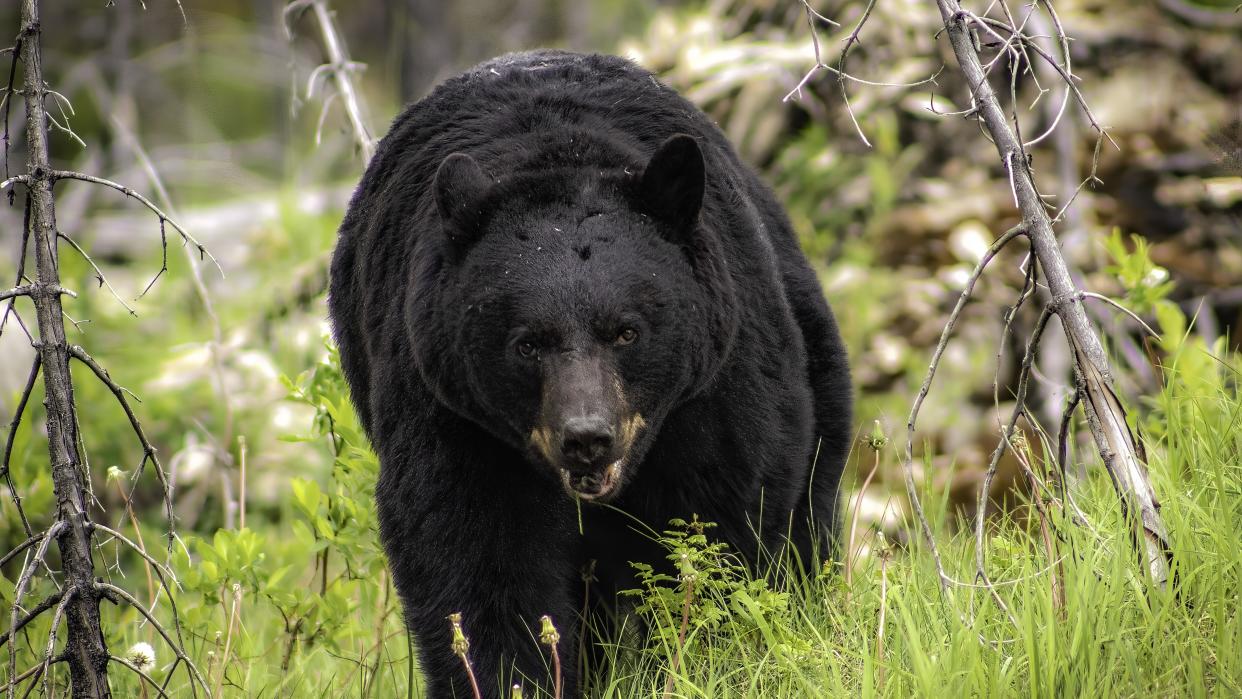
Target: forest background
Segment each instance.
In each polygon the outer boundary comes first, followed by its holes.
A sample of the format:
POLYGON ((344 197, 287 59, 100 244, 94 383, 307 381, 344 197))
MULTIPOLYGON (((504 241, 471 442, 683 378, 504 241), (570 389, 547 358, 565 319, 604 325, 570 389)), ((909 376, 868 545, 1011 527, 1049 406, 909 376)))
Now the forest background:
MULTIPOLYGON (((782 198, 840 320, 853 362, 859 439, 847 478, 847 574, 826 576, 796 592, 776 592, 732 569, 708 547, 674 525, 665 538, 675 556, 690 551, 706 580, 679 626, 683 597, 653 585, 638 597, 662 634, 641 650, 617 640, 618 662, 591 687, 597 695, 849 694, 1028 693, 1242 693, 1242 627, 1235 599, 1242 579, 1238 329, 1242 319, 1242 14, 1227 0, 1076 0, 1056 4, 1084 98, 1112 138, 1103 142, 1045 64, 1018 71, 1013 87, 1025 129, 1050 134, 1030 149, 1035 178, 1056 209, 1074 199, 1056 226, 1063 251, 1083 287, 1121 302, 1134 316, 1104 303, 1088 305, 1114 362, 1116 389, 1145 441, 1179 565, 1180 594, 1145 590, 1113 495, 1085 425, 1068 424, 1064 479, 1036 421, 1055 437, 1072 386, 1069 351, 1054 318, 1034 364, 1030 419, 988 483, 989 547, 1000 583, 944 592, 921 541, 901 471, 906 418, 954 301, 993 240, 1019 220, 1007 171, 979 127, 934 2, 812 3, 837 29, 790 0, 688 2, 419 0, 329 3, 351 64, 340 71, 359 93, 350 101, 325 63, 324 31, 313 14, 270 0, 64 2, 43 2, 43 73, 50 89, 51 155, 58 167, 99 174, 145 193, 214 254, 222 273, 170 237, 166 272, 143 294, 162 264, 160 221, 119 193, 68 181, 56 188, 59 225, 91 258, 61 250, 69 335, 142 400, 132 405, 173 484, 178 535, 170 560, 185 651, 213 693, 235 696, 331 694, 418 695, 419 683, 377 542, 370 498, 376 466, 357 428, 325 334, 326 259, 364 156, 349 108, 375 138, 403 105, 472 63, 503 52, 547 45, 633 57, 709 113, 782 198), (825 68, 801 84, 816 61, 815 31, 831 66, 859 19, 868 18, 848 56, 850 81, 825 68), (1062 481, 1078 491, 1077 506, 1057 494, 1062 481)), ((912 468, 949 566, 973 575, 972 521, 992 452, 1013 405, 1025 340, 1040 318, 1037 305, 1006 314, 1023 287, 1025 249, 999 255, 962 313, 919 422, 912 468)), ((75 373, 80 426, 98 520, 160 554, 167 525, 158 481, 136 475, 144 453, 107 386, 75 373)), ((27 538, 14 494, 35 529, 47 526, 54 509, 39 386, 15 432, 0 513, 0 556, 27 538)), ((181 697, 193 681, 140 613, 104 604, 106 640, 114 655, 153 645, 149 675, 181 697)), ((35 355, 25 331, 34 317, 22 300, 0 336, 0 416, 15 414, 35 355)), ((106 537, 96 550, 98 572, 168 618, 172 611, 141 559, 106 537)), ((0 275, 16 272, 24 217, 20 196, 0 207, 0 275)), ((39 663, 51 629, 44 618, 11 640, 19 671, 39 663)), ((6 162, 19 173, 26 158, 20 94, 4 93, 13 114, 6 162)), ((5 630, 23 558, 0 565, 5 630)), ((114 693, 157 690, 116 671, 114 693)), ((4 3, 0 29, 17 34, 17 3, 4 3)), ((53 670, 29 687, 67 687, 68 677, 53 670)), ((35 581, 34 600, 56 589, 54 574, 35 581)), ((1051 35, 1045 14, 1032 13, 1032 35, 1051 35)))

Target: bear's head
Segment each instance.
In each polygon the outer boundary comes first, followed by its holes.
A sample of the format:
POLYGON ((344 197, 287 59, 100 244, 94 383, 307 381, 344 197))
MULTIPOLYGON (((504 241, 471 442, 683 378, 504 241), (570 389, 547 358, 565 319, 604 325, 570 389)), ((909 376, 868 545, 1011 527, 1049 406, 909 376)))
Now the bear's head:
POLYGON ((724 261, 722 234, 704 209, 706 175, 703 154, 694 138, 680 134, 665 141, 644 164, 608 170, 578 165, 517 172, 493 180, 470 155, 455 152, 440 163, 432 189, 442 231, 428 231, 437 241, 418 263, 406 317, 420 373, 441 401, 522 452, 529 463, 561 481, 568 492, 588 501, 615 498, 641 463, 668 412, 705 389, 723 364, 738 329, 733 285, 724 261))

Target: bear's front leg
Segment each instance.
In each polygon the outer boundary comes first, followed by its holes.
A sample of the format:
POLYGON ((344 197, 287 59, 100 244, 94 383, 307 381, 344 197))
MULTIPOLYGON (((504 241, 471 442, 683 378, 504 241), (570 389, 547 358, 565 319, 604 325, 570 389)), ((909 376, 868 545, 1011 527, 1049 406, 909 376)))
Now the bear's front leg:
POLYGON ((559 650, 566 697, 577 695, 576 660, 578 617, 577 531, 574 504, 560 487, 503 449, 465 440, 451 446, 440 443, 435 450, 420 449, 401 460, 385 460, 377 490, 381 532, 408 627, 414 634, 430 698, 472 696, 464 666, 451 647, 449 614, 460 613, 469 645, 468 656, 483 697, 507 697, 511 684, 523 684, 529 697, 552 688, 552 662, 549 648, 539 642, 540 616, 549 615, 560 633, 559 650))

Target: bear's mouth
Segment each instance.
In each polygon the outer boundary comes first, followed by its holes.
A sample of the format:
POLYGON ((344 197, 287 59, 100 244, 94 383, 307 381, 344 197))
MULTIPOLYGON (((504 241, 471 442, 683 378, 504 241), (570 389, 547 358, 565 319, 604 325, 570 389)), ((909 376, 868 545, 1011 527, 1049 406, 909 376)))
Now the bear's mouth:
POLYGON ((565 489, 571 494, 582 500, 589 501, 601 500, 613 494, 620 480, 622 462, 618 460, 598 472, 576 474, 561 468, 560 473, 565 489))

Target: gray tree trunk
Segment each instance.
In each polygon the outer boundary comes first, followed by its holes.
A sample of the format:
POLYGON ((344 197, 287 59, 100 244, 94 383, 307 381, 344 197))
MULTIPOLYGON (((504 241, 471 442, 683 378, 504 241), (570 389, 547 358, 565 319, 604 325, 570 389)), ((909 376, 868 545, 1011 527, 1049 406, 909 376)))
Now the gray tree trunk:
POLYGON ((18 55, 23 67, 23 85, 26 108, 30 220, 30 242, 35 254, 36 276, 32 292, 37 317, 38 337, 36 348, 42 360, 49 455, 58 519, 65 523, 57 539, 65 580, 64 596, 76 591, 66 609, 67 629, 67 655, 73 697, 110 698, 107 670, 109 656, 101 630, 98 595, 95 591, 91 532, 88 515, 87 484, 78 449, 79 442, 67 343, 62 317, 55 214, 44 102, 47 94, 41 70, 41 28, 37 0, 22 0, 18 55))

